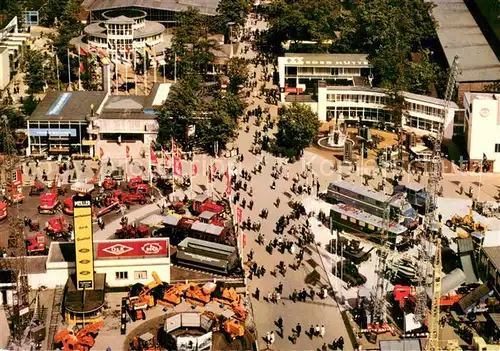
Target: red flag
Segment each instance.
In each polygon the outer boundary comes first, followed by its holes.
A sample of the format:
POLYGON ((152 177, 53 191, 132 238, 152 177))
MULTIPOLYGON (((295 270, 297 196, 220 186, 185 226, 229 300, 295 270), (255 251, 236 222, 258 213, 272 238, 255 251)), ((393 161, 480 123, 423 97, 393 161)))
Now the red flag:
POLYGON ((242 222, 242 209, 241 207, 237 207, 237 222, 240 223, 242 222))
POLYGON ((104 156, 104 151, 102 147, 100 147, 100 158, 102 159, 104 156))
POLYGON ((246 233, 241 233, 242 237, 242 245, 244 249, 246 246, 247 237, 246 233))
POLYGON ((226 194, 229 196, 231 193, 232 188, 231 181, 231 177, 230 177, 228 168, 227 167, 225 174, 225 175, 227 179, 226 190, 226 194))
POLYGON ((182 177, 182 163, 180 157, 174 156, 174 175, 177 176, 182 177))
POLYGON ((155 154, 153 149, 152 148, 151 146, 150 149, 150 158, 152 163, 157 164, 158 164, 158 162, 156 154, 155 154))
POLYGON ((87 54, 87 53, 84 49, 80 47, 79 50, 80 55, 82 55, 86 56, 87 54))
POLYGON ((79 67, 80 73, 84 73, 84 66, 83 62, 81 62, 79 67))
POLYGON ((212 166, 209 166, 208 169, 207 173, 208 177, 208 183, 212 183, 212 166))
POLYGON ((217 172, 217 168, 215 164, 212 164, 212 174, 216 174, 217 172))
POLYGON ((21 168, 17 168, 19 169, 16 169, 16 181, 17 181, 21 184, 23 184, 23 173, 21 168))
POLYGON ((128 145, 126 145, 126 158, 128 159, 130 156, 130 149, 128 145))
POLYGON ((196 176, 198 172, 198 168, 197 164, 193 164, 192 167, 192 175, 191 175, 192 177, 196 176))

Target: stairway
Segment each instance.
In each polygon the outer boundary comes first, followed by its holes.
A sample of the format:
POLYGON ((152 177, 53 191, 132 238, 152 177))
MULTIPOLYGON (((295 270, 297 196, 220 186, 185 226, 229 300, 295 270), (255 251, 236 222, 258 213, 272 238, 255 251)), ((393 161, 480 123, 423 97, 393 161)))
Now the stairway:
POLYGON ((58 328, 62 313, 62 303, 64 291, 64 286, 58 285, 55 290, 54 294, 51 312, 50 318, 50 322, 48 331, 47 344, 46 348, 50 350, 54 349, 53 344, 53 340, 58 328))

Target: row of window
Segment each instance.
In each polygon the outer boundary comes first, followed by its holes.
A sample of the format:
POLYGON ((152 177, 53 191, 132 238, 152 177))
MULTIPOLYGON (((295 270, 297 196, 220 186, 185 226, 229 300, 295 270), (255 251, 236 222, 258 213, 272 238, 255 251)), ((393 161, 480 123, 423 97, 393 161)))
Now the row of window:
POLYGON ((336 118, 341 118, 345 120, 350 120, 348 119, 357 120, 361 117, 363 120, 367 120, 378 121, 383 122, 389 119, 390 113, 389 111, 382 109, 371 108, 361 107, 337 107, 335 108, 331 108, 327 111, 327 115, 332 115, 336 118))
POLYGON ((367 224, 367 228, 370 230, 375 230, 375 226, 371 225, 373 224, 368 224, 355 218, 346 216, 347 215, 342 214, 340 215, 341 219, 347 221, 348 219, 351 223, 359 225, 361 227, 365 227, 367 224))
POLYGON ((439 122, 433 121, 429 121, 421 118, 409 116, 407 117, 406 118, 405 125, 411 127, 423 130, 425 130, 433 132, 438 132, 439 126, 439 122))
POLYGON ((315 67, 296 67, 296 73, 294 67, 286 67, 287 74, 310 75, 329 75, 336 76, 340 75, 359 76, 360 74, 360 68, 343 68, 315 67))
POLYGON ((387 97, 383 96, 374 95, 346 94, 327 94, 327 102, 347 102, 366 103, 383 105, 387 105, 387 97))
MULTIPOLYGON (((134 271, 134 280, 143 280, 148 278, 148 276, 147 271, 134 271)), ((127 280, 128 278, 128 271, 122 271, 120 272, 115 272, 115 279, 118 280, 127 280)))
POLYGON ((441 114, 443 110, 441 109, 436 108, 414 103, 410 103, 406 105, 408 105, 408 109, 411 111, 417 112, 432 116, 441 116, 441 114))

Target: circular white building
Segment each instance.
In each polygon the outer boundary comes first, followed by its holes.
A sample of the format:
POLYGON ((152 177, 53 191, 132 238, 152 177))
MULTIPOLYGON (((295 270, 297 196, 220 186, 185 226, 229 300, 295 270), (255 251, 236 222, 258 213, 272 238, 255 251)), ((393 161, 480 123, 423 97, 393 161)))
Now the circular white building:
POLYGON ((135 52, 142 54, 146 51, 149 51, 149 55, 162 56, 165 48, 163 40, 163 34, 165 27, 160 23, 156 22, 146 21, 147 12, 136 9, 116 9, 107 11, 102 14, 104 21, 90 24, 84 29, 90 49, 99 49, 108 53, 109 57, 112 59, 120 58, 125 59, 132 59, 135 52))

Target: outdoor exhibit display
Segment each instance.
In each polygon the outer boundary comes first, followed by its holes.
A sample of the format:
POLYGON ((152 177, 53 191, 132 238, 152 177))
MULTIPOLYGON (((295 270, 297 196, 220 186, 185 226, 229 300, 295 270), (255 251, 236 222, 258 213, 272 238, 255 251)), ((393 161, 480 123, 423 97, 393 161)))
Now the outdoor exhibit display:
MULTIPOLYGON (((188 312, 186 313, 181 313, 170 316, 165 320, 164 329, 168 334, 180 328, 201 328, 206 331, 210 330, 213 324, 213 319, 195 312, 188 312)), ((212 332, 210 331, 202 336, 196 336, 184 335, 177 337, 174 336, 179 351, 208 351, 212 350, 212 332)))

